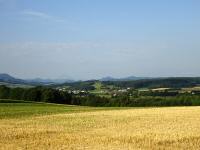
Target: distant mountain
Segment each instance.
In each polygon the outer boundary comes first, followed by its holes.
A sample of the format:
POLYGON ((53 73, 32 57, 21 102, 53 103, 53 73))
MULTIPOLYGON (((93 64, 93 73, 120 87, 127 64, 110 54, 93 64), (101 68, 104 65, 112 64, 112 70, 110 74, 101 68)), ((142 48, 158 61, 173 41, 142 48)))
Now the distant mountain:
POLYGON ((4 81, 14 80, 15 78, 7 74, 0 74, 0 80, 6 80, 4 81))
POLYGON ((76 82, 74 80, 66 79, 45 79, 38 78, 34 79, 30 79, 26 81, 38 83, 48 84, 52 84, 57 83, 55 84, 67 83, 76 82))
POLYGON ((12 76, 8 74, 0 74, 0 82, 12 84, 20 84, 35 85, 45 85, 54 84, 69 83, 74 82, 73 80, 63 79, 43 79, 39 78, 33 79, 19 79, 12 76))
POLYGON ((0 82, 3 82, 15 84, 23 84, 27 83, 27 81, 13 77, 7 74, 0 74, 0 82))
MULTIPOLYGON (((0 74, 0 82, 3 82, 15 84, 24 84, 39 85, 43 85, 56 84, 69 83, 76 82, 76 81, 69 79, 44 79, 40 78, 30 79, 19 79, 12 76, 8 74, 0 74)), ((116 78, 108 76, 109 77, 105 77, 99 80, 100 81, 131 81, 145 79, 150 79, 152 78, 143 77, 139 77, 131 76, 124 78, 116 78)))
POLYGON ((123 78, 114 78, 109 76, 107 77, 101 78, 100 81, 131 81, 145 79, 152 79, 149 77, 141 77, 131 76, 123 78))
POLYGON ((109 76, 108 77, 104 77, 99 80, 101 81, 115 81, 117 79, 109 76))

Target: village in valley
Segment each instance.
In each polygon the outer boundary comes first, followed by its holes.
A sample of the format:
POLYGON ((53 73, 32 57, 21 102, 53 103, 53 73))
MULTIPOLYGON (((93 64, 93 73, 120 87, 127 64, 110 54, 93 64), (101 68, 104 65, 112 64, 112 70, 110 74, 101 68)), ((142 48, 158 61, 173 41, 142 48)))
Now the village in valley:
POLYGON ((60 91, 67 92, 70 94, 82 96, 82 97, 86 96, 90 94, 93 94, 98 96, 112 98, 110 97, 129 96, 131 99, 131 97, 146 96, 168 96, 187 95, 200 95, 200 86, 189 87, 185 88, 172 88, 168 87, 150 88, 143 88, 123 87, 119 87, 112 85, 107 85, 98 81, 94 81, 94 84, 90 86, 94 87, 92 88, 83 87, 79 89, 75 88, 77 87, 69 86, 59 86, 55 88, 60 91))

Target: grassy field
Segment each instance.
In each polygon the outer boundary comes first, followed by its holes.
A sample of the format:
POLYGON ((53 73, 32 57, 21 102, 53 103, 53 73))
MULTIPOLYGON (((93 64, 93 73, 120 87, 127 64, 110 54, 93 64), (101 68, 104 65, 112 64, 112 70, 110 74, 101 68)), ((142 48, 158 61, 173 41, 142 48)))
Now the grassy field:
MULTIPOLYGON (((48 103, 39 103, 26 101, 12 100, 0 100, 0 119, 5 119, 20 118, 24 118, 45 115, 68 113, 74 113, 96 111, 104 110, 107 108, 99 107, 85 107, 79 106, 79 107, 71 105, 54 104, 48 103)), ((113 109, 115 108, 111 108, 109 109, 113 109)), ((123 109, 125 108, 120 108, 123 109)))
POLYGON ((60 105, 36 103, 0 103, 0 149, 71 149, 200 149, 200 130, 199 126, 200 122, 200 107, 185 107, 141 108, 120 108, 103 108, 83 107, 60 105))

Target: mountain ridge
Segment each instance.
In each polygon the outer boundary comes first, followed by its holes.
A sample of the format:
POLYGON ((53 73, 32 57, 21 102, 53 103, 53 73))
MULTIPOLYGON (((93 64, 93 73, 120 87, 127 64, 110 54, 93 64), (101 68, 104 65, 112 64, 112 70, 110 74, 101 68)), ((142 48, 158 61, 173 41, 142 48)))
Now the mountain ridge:
POLYGON ((44 79, 40 78, 30 79, 21 79, 17 78, 5 73, 0 73, 0 82, 2 82, 14 84, 28 84, 39 85, 54 84, 58 84, 68 82, 68 83, 72 82, 76 82, 74 80, 66 79, 44 79))

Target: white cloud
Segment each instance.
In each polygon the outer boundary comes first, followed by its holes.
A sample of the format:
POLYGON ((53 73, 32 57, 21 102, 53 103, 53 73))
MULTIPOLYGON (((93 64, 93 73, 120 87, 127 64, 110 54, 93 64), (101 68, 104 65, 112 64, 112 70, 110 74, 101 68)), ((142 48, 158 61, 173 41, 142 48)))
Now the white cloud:
POLYGON ((23 11, 22 14, 26 15, 35 16, 33 17, 47 18, 48 19, 53 17, 41 12, 31 11, 23 11))
POLYGON ((21 12, 21 14, 29 17, 35 17, 39 18, 53 21, 58 22, 65 22, 65 20, 54 16, 48 14, 43 12, 37 11, 27 10, 25 10, 21 12))

